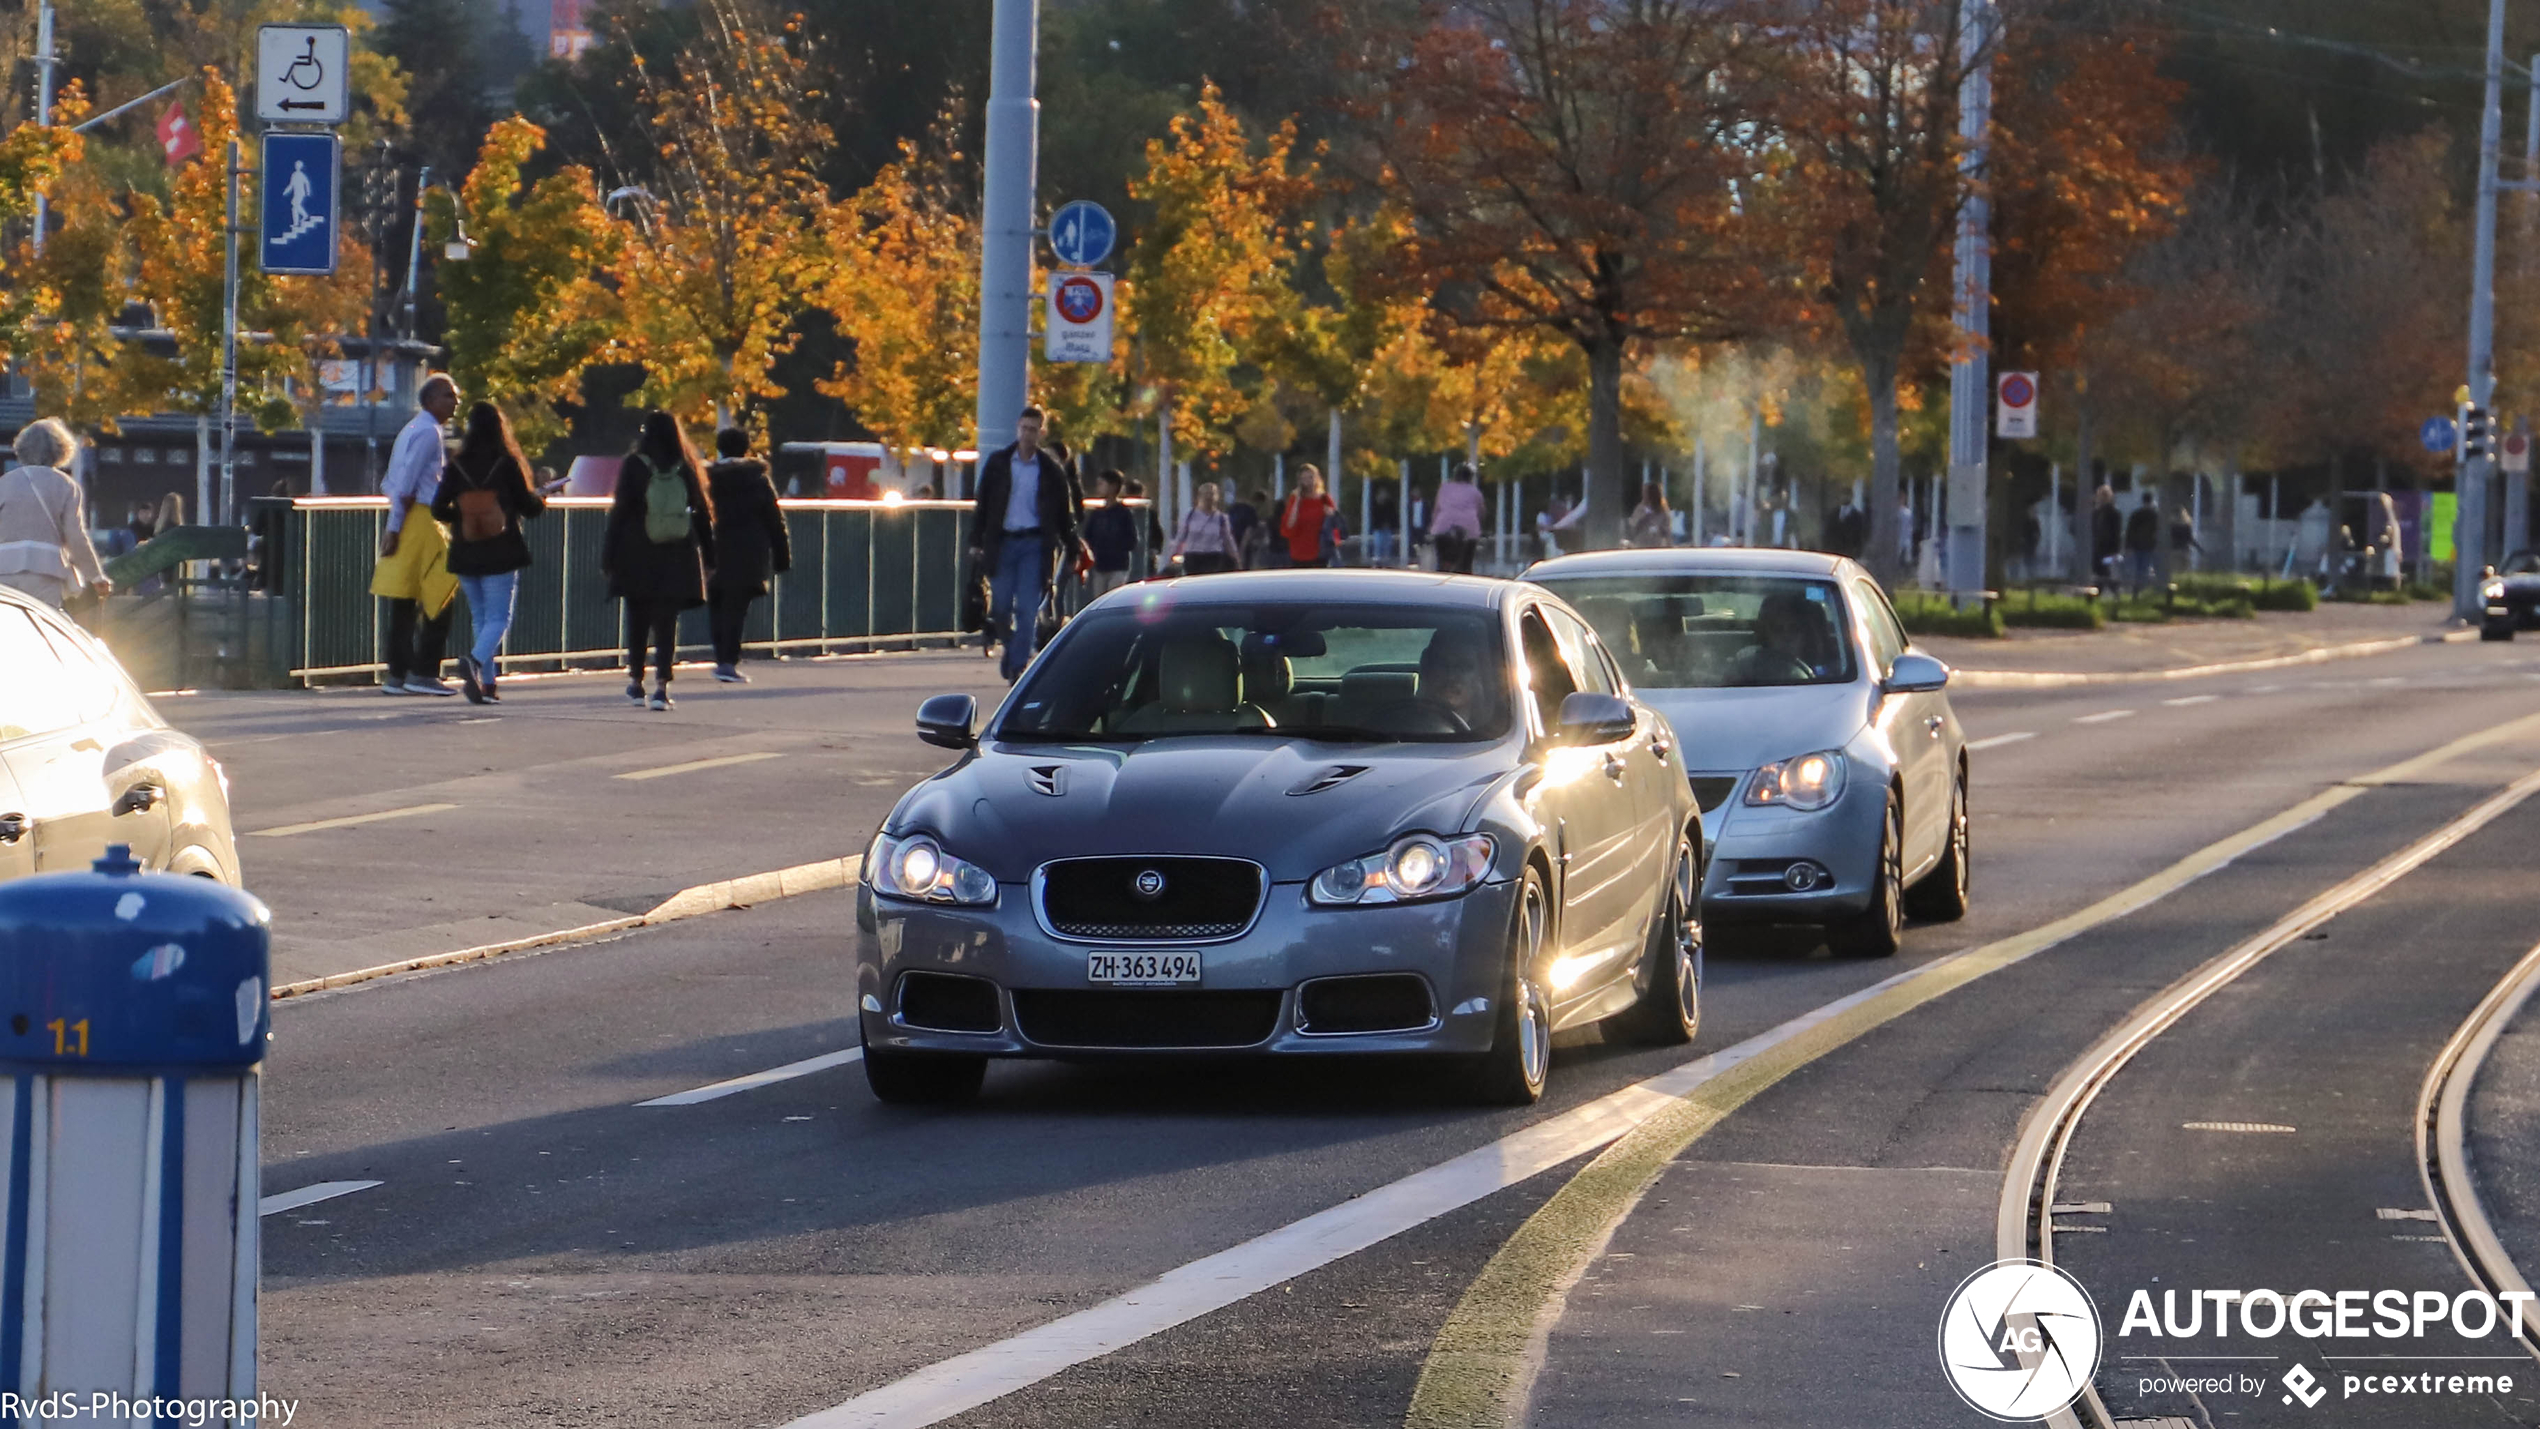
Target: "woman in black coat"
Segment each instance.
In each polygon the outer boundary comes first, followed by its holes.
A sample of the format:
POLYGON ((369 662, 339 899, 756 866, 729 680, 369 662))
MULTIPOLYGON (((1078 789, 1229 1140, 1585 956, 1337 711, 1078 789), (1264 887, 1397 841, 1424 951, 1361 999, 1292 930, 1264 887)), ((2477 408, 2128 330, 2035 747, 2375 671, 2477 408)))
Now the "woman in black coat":
POLYGON ((667 686, 672 677, 678 614, 705 603, 707 558, 714 548, 713 507, 699 472, 697 458, 676 418, 664 410, 648 412, 637 444, 621 466, 605 534, 602 563, 610 595, 625 602, 628 633, 629 699, 657 711, 671 708, 667 686), (655 653, 656 684, 648 703, 642 687, 647 646, 655 653), (665 480, 656 493, 656 477, 676 476, 676 486, 665 480))
POLYGON ((790 570, 790 544, 786 525, 766 463, 748 457, 748 435, 737 428, 725 428, 716 434, 717 461, 708 473, 708 487, 715 513, 715 544, 708 597, 718 682, 747 683, 738 667, 750 604, 768 593, 770 577, 790 570))
POLYGON ((464 692, 472 703, 497 702, 497 661, 501 643, 512 620, 520 571, 531 565, 531 554, 519 523, 546 511, 546 496, 562 482, 546 487, 534 485, 506 418, 494 404, 480 401, 471 408, 458 451, 446 464, 430 512, 453 530, 446 561, 469 603, 474 636, 471 649, 460 656, 464 692))

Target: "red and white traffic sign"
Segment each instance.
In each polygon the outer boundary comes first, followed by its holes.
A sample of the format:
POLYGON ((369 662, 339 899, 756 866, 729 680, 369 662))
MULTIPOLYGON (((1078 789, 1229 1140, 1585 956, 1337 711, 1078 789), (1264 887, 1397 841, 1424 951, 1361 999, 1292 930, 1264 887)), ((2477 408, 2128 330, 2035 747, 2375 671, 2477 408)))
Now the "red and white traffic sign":
POLYGON ((1045 329, 1045 360, 1056 362, 1109 362, 1113 355, 1113 276, 1105 273, 1062 273, 1052 275, 1048 290, 1045 329))
POLYGON ((2527 433, 2518 432, 2507 436, 2502 441, 2500 447, 2502 472, 2512 474, 2526 473, 2530 470, 2532 439, 2527 433))
POLYGON ((1997 436, 2007 439, 2033 439, 2037 434, 2038 374, 2033 372, 2007 372, 2000 375, 1997 384, 1997 436))

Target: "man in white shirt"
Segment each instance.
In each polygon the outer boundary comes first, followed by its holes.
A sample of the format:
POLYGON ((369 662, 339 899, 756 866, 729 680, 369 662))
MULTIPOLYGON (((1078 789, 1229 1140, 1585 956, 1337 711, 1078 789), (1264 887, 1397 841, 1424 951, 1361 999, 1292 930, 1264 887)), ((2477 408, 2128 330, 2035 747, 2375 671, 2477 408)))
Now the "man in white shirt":
POLYGON ((396 437, 382 488, 389 509, 380 548, 382 564, 372 589, 390 601, 383 687, 384 694, 450 696, 458 692, 439 677, 455 603, 448 597, 456 582, 446 575, 446 544, 430 514, 445 462, 444 429, 457 410, 460 395, 453 379, 438 372, 426 378, 417 392, 418 410, 396 437), (402 564, 395 560, 409 539, 418 543, 402 564))

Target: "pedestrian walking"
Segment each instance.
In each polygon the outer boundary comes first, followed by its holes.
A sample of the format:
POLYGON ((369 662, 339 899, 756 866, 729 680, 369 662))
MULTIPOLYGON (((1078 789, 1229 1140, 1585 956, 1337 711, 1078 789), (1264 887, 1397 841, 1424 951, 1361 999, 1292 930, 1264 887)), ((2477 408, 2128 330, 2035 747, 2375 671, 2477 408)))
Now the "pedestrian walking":
POLYGON ((519 574, 533 562, 520 522, 544 514, 547 496, 560 487, 534 486, 510 425, 498 406, 481 400, 470 408, 458 450, 446 465, 431 507, 432 516, 453 530, 445 562, 467 600, 473 631, 471 648, 459 655, 463 693, 474 704, 498 701, 498 654, 514 614, 519 574))
POLYGON ((1087 575, 1085 599, 1088 603, 1126 584, 1133 555, 1141 545, 1141 530, 1137 514, 1124 504, 1123 495, 1127 485, 1124 475, 1117 470, 1106 470, 1098 476, 1096 502, 1088 508, 1083 536, 1094 562, 1087 575))
POLYGON ((1066 468, 1039 448, 1045 415, 1039 406, 1027 406, 1017 417, 1015 442, 989 455, 982 464, 978 493, 974 499, 969 544, 972 557, 992 571, 988 629, 991 638, 1003 640, 1001 671, 1010 682, 1018 678, 1038 650, 1040 611, 1055 552, 1075 550, 1079 541, 1066 468))
POLYGON ((748 683, 739 667, 750 605, 768 592, 772 577, 790 570, 789 531, 766 463, 749 455, 749 434, 737 428, 724 428, 715 435, 717 461, 709 470, 707 483, 713 514, 714 542, 708 598, 717 682, 748 683))
POLYGON ((2156 499, 2152 493, 2144 492, 2134 509, 2126 515, 2123 538, 2128 561, 2130 582, 2138 593, 2147 587, 2153 579, 2161 534, 2161 528, 2156 499))
POLYGON ((1308 464, 1299 467, 1297 487, 1282 505, 1278 526, 1291 566, 1320 567, 1336 564, 1340 527, 1337 503, 1327 494, 1323 474, 1314 465, 1308 464))
POLYGON ((1476 548, 1482 534, 1485 517, 1482 495, 1478 487, 1478 472, 1470 462, 1456 464, 1449 480, 1440 490, 1430 518, 1429 526, 1440 572, 1472 574, 1476 548))
POLYGON ((658 408, 647 414, 637 443, 620 468, 603 542, 602 568, 611 596, 624 602, 628 644, 628 699, 656 711, 668 711, 680 613, 706 603, 706 557, 716 549, 713 505, 702 480, 696 455, 678 419, 658 408), (648 648, 652 654, 656 682, 648 701, 643 684, 648 648))
POLYGON ((447 567, 447 534, 430 515, 446 462, 443 430, 457 411, 461 393, 448 375, 436 372, 425 379, 417 392, 418 410, 397 435, 381 487, 389 508, 370 590, 390 603, 382 691, 389 695, 453 696, 459 692, 439 677, 460 583, 447 567))
POLYGON ((1184 575, 1218 574, 1236 568, 1236 540, 1231 520, 1224 510, 1220 485, 1214 481, 1201 483, 1196 491, 1194 507, 1183 515, 1170 555, 1181 560, 1184 575))
POLYGON ((2173 507, 2169 523, 2170 567, 2174 573, 2192 566, 2194 556, 2201 554, 2201 544, 2198 540, 2192 512, 2184 502, 2173 507))
POLYGON ((1640 501, 1627 521, 1626 544, 1634 548, 1664 548, 1672 543, 1672 524, 1663 489, 1657 482, 1644 482, 1640 501))
POLYGON ((2121 516, 2116 506, 2113 487, 2103 484, 2096 488, 2092 517, 2092 551, 2093 567, 2101 585, 2114 586, 2119 579, 2119 563, 2123 549, 2121 516))
POLYGON ((1231 500, 1225 505, 1228 521, 1234 537, 1233 569, 1250 569, 1255 563, 1254 555, 1263 538, 1262 511, 1266 505, 1265 495, 1257 490, 1247 497, 1230 489, 1231 500))
POLYGON ((59 418, 44 418, 19 431, 13 446, 19 465, 0 477, 0 583, 60 609, 72 595, 88 588, 100 596, 111 593, 113 583, 106 577, 89 531, 82 488, 65 470, 76 461, 77 439, 59 418))

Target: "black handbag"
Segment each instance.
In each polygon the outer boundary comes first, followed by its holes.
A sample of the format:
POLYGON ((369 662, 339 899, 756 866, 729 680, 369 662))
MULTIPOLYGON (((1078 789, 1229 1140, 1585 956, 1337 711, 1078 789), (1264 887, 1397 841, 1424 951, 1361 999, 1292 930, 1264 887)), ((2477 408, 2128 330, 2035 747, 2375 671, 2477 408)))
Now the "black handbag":
POLYGON ((959 627, 963 633, 976 633, 986 629, 990 600, 989 579, 979 560, 968 560, 962 579, 959 627))

